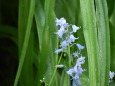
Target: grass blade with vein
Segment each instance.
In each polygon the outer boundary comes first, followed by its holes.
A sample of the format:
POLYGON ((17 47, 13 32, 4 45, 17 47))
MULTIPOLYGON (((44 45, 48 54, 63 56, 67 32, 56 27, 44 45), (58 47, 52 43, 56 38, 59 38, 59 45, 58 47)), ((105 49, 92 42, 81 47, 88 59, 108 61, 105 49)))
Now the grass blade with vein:
MULTIPOLYGON (((19 66, 17 72, 16 78, 14 84, 14 86, 17 86, 19 79, 22 69, 24 62, 26 54, 27 49, 30 36, 32 23, 33 17, 34 12, 35 2, 34 0, 31 0, 30 3, 29 16, 28 17, 27 24, 26 28, 25 37, 22 49, 20 56, 19 66)), ((20 0, 20 5, 18 6, 22 5, 22 0, 21 2, 20 0)), ((22 9, 20 6, 20 11, 22 9)), ((22 21, 21 19, 20 21, 22 21)), ((24 6, 22 6, 22 7, 23 7, 24 6)), ((21 15, 21 14, 20 13, 20 15, 21 15)))

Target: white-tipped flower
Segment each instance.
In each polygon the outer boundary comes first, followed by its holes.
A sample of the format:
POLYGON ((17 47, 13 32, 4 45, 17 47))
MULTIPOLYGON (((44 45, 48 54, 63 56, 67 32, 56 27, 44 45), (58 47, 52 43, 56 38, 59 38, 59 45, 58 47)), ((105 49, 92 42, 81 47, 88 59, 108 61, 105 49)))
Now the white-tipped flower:
POLYGON ((67 41, 65 39, 61 44, 62 49, 63 48, 66 48, 68 45, 67 41))
POLYGON ((76 45, 80 51, 85 48, 83 47, 85 46, 79 45, 81 44, 76 44, 76 45))
POLYGON ((76 86, 76 80, 73 79, 72 84, 72 86, 76 86))
POLYGON ((85 57, 82 57, 81 55, 81 57, 77 59, 76 64, 77 66, 81 66, 82 63, 83 65, 85 61, 85 57))
POLYGON ((70 75, 71 77, 74 72, 75 74, 75 70, 72 68, 69 70, 65 72, 70 75))
POLYGON ((115 75, 115 73, 110 71, 109 74, 109 83, 111 83, 113 78, 115 75))
POLYGON ((55 33, 57 34, 59 38, 63 38, 62 37, 64 33, 65 32, 61 30, 57 30, 59 31, 55 33))
POLYGON ((68 23, 65 22, 67 21, 63 18, 57 19, 56 17, 56 26, 60 26, 61 29, 62 27, 65 28, 68 26, 68 23))
POLYGON ((56 50, 55 51, 56 55, 57 54, 61 52, 62 52, 63 49, 58 49, 56 50))
POLYGON ((73 32, 77 32, 75 31, 79 30, 79 27, 75 26, 77 25, 72 25, 73 32))
MULTIPOLYGON (((73 79, 72 77, 73 81, 79 81, 79 86, 81 86, 79 78, 79 75, 83 73, 82 72, 86 71, 83 69, 82 70, 81 63, 82 65, 85 61, 85 57, 82 57, 81 55, 81 57, 77 59, 76 64, 73 69, 72 67, 71 69, 67 71, 67 75, 68 74, 73 77, 73 79), (74 72, 75 75, 74 76, 72 75, 74 72)), ((75 86, 75 82, 73 82, 74 84, 75 86)), ((77 82, 77 84, 78 84, 78 83, 77 82)))
POLYGON ((69 39, 68 42, 68 43, 72 44, 70 43, 75 42, 75 40, 79 39, 77 38, 75 38, 74 35, 71 34, 69 39))
POLYGON ((115 73, 110 71, 109 74, 109 78, 112 80, 115 74, 115 73))
POLYGON ((78 52, 74 52, 73 55, 74 57, 78 57, 79 53, 78 52))

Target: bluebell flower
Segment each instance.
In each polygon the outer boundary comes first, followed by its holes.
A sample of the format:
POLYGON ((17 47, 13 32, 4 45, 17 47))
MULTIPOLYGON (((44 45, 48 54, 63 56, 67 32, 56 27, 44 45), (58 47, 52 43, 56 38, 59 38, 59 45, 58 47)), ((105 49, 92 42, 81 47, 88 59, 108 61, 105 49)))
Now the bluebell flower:
POLYGON ((110 71, 109 74, 109 83, 113 81, 112 80, 115 75, 115 73, 110 71))
POLYGON ((68 40, 68 43, 72 44, 70 43, 75 42, 75 40, 79 39, 77 38, 75 38, 74 35, 71 34, 68 40))
POLYGON ((78 57, 79 53, 78 52, 74 52, 73 55, 74 57, 78 57))
POLYGON ((74 77, 72 78, 75 80, 79 79, 79 75, 78 72, 76 72, 74 77))
POLYGON ((85 71, 85 70, 81 68, 83 67, 78 66, 77 71, 79 74, 83 74, 81 73, 85 71))
POLYGON ((68 45, 68 43, 65 39, 61 44, 62 49, 63 48, 66 48, 68 45))
POLYGON ((83 47, 85 46, 79 45, 81 44, 76 44, 76 45, 80 51, 85 48, 83 47))
POLYGON ((67 21, 63 18, 57 19, 56 17, 56 26, 60 26, 60 28, 66 28, 68 25, 69 24, 65 22, 67 21))
POLYGON ((72 86, 76 86, 76 80, 73 79, 72 84, 72 86))
POLYGON ((82 86, 82 85, 79 79, 77 81, 77 86, 82 86))
POLYGON ((109 74, 110 79, 114 79, 113 78, 115 74, 115 73, 110 71, 109 74))
POLYGON ((70 75, 71 77, 74 72, 75 74, 75 70, 72 68, 69 70, 65 72, 70 75))
POLYGON ((57 54, 61 52, 62 52, 63 49, 58 49, 56 50, 55 51, 56 55, 57 54))
POLYGON ((79 27, 75 26, 77 25, 72 25, 73 32, 77 32, 75 31, 79 30, 79 27))
POLYGON ((78 86, 82 86, 81 85, 79 78, 79 75, 83 73, 82 72, 86 71, 83 69, 82 69, 81 65, 84 64, 85 60, 85 57, 82 57, 81 55, 81 57, 77 59, 76 64, 73 69, 72 67, 70 70, 66 71, 67 73, 68 74, 74 78, 72 78, 73 80, 73 85, 71 86, 76 86, 75 83, 76 81, 79 81, 79 83, 77 82, 78 86), (75 74, 74 76, 72 75, 75 74))
POLYGON ((83 65, 85 61, 85 57, 81 56, 79 56, 81 57, 77 59, 76 64, 77 66, 81 66, 82 63, 83 65))
POLYGON ((72 84, 72 86, 82 86, 82 85, 79 79, 75 80, 76 79, 73 79, 72 84))
POLYGON ((56 33, 59 37, 60 38, 62 38, 63 34, 67 32, 66 31, 64 28, 60 28, 56 33))

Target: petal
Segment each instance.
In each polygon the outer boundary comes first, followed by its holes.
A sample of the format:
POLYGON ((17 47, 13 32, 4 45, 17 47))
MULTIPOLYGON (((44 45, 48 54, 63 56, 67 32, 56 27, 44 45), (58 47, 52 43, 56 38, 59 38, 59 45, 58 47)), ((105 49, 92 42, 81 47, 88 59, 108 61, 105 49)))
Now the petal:
POLYGON ((72 84, 72 86, 76 86, 76 80, 73 79, 72 84))
POLYGON ((65 72, 68 74, 69 74, 71 77, 73 73, 75 73, 74 69, 73 68, 65 72))

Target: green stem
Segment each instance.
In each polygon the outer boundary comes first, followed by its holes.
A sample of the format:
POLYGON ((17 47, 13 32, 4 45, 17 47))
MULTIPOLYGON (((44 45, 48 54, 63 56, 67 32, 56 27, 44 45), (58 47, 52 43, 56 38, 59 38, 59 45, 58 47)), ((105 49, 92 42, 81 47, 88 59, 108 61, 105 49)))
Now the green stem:
MULTIPOLYGON (((57 67, 55 67, 55 69, 51 78, 50 82, 48 86, 50 86, 52 81, 57 69, 57 67)), ((60 62, 62 57, 63 52, 62 52, 58 62, 57 63, 58 66, 60 62)))
POLYGON ((71 66, 71 61, 70 50, 70 45, 68 43, 68 54, 69 62, 69 66, 71 66))
MULTIPOLYGON (((68 43, 68 52, 69 64, 69 68, 71 65, 71 58, 70 49, 70 45, 68 43)), ((71 77, 67 76, 68 81, 68 85, 70 85, 70 78, 71 77)))

